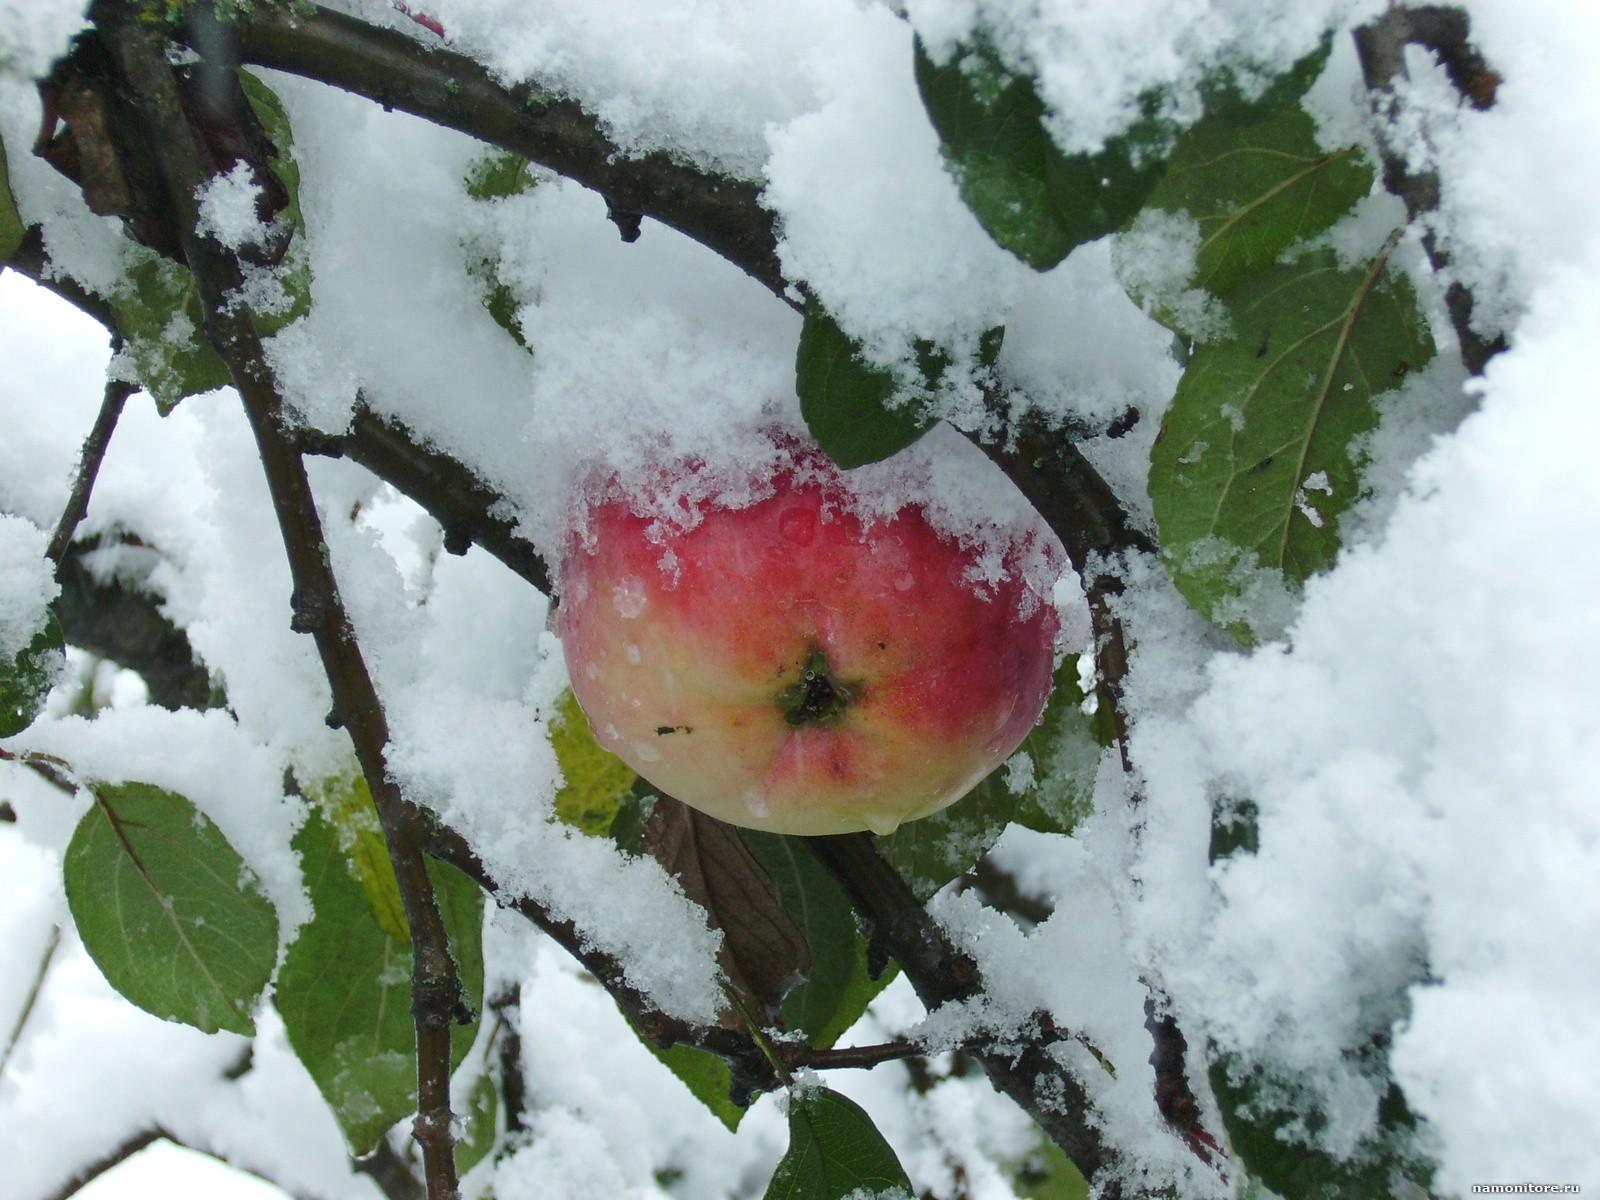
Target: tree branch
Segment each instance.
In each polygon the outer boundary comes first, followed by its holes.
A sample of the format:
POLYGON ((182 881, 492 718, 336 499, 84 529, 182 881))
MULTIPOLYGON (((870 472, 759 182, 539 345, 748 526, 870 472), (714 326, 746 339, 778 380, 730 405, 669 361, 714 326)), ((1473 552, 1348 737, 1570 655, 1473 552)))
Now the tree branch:
MULTIPOLYGON (((386 717, 340 597, 305 468, 284 427, 282 407, 248 310, 233 307, 229 298, 244 282, 240 264, 226 249, 197 233, 197 193, 216 173, 216 167, 192 132, 164 50, 139 23, 136 10, 107 2, 96 14, 151 146, 180 242, 198 285, 208 337, 228 367, 254 433, 288 557, 295 589, 292 627, 313 635, 333 694, 335 710, 349 732, 380 817, 413 938, 413 1004, 417 1041, 419 1111, 412 1128, 422 1149, 429 1200, 455 1200, 458 1194, 449 1092, 451 1024, 465 1014, 459 979, 422 851, 427 821, 406 799, 387 771, 383 753, 389 740, 386 717)), ((245 103, 229 64, 202 60, 200 96, 217 107, 206 116, 224 125, 236 118, 224 105, 245 103)), ((223 39, 196 37, 203 56, 223 39)), ((197 25, 208 19, 203 5, 191 10, 197 25)))
MULTIPOLYGON (((379 414, 363 401, 357 404, 348 433, 333 438, 297 434, 301 453, 350 458, 421 506, 444 528, 446 550, 460 555, 476 543, 547 595, 552 591, 549 569, 532 545, 518 533, 514 521, 497 514, 502 497, 460 461, 422 442, 397 422, 379 414)), ((6 266, 49 290, 102 324, 115 341, 118 337, 113 311, 98 297, 66 279, 52 276, 39 225, 30 226, 17 253, 6 266)), ((174 702, 157 700, 166 707, 203 707, 210 685, 167 694, 174 702)), ((111 623, 90 622, 84 612, 85 624, 95 624, 94 635, 99 642, 125 642, 111 623)), ((138 669, 126 653, 95 650, 114 660, 138 669)), ((187 672, 193 661, 185 651, 181 671, 187 672)), ((92 650, 94 645, 71 636, 69 640, 92 650)), ((136 617, 136 629, 147 629, 149 621, 136 617)), ((106 601, 116 603, 119 597, 107 596, 106 601)))
MULTIPOLYGON (((85 439, 70 495, 48 548, 47 555, 59 568, 78 525, 87 514, 90 495, 112 435, 127 399, 138 388, 133 384, 119 379, 107 378, 102 403, 93 426, 85 439)), ((120 338, 113 335, 113 355, 120 347, 120 338)))
POLYGON ((537 552, 517 531, 514 521, 499 514, 501 496, 482 482, 470 469, 447 455, 423 444, 400 424, 373 411, 363 400, 357 405, 348 434, 334 438, 302 438, 301 449, 307 453, 348 457, 414 500, 443 527, 445 550, 462 555, 475 542, 546 595, 553 592, 549 569, 537 552))
POLYGON ((70 544, 56 572, 61 591, 54 608, 67 642, 135 671, 144 679, 152 702, 169 709, 209 707, 212 696, 212 683, 204 666, 196 661, 186 635, 161 613, 157 598, 113 578, 101 580, 86 566, 85 558, 101 546, 96 542, 70 544))
MULTIPOLYGON (((1442 6, 1392 7, 1353 34, 1373 112, 1379 119, 1378 135, 1385 188, 1404 202, 1410 222, 1438 210, 1441 198, 1441 182, 1436 170, 1411 170, 1404 152, 1392 142, 1391 129, 1401 107, 1395 85, 1409 77, 1404 54, 1408 45, 1426 47, 1438 57, 1453 85, 1474 109, 1485 110, 1493 104, 1500 77, 1470 43, 1469 17, 1463 10, 1442 6)), ((1446 306, 1459 341, 1463 362, 1474 376, 1482 373, 1490 359, 1507 347, 1503 335, 1487 340, 1472 327, 1473 296, 1458 280, 1448 285, 1445 295, 1446 306)), ((1436 273, 1449 266, 1449 255, 1439 247, 1435 230, 1424 225, 1421 243, 1436 273)))
POLYGON ((729 1063, 736 1088, 753 1091, 771 1088, 776 1083, 769 1065, 752 1039, 740 1032, 719 1026, 700 1026, 665 1015, 628 980, 625 966, 614 957, 589 945, 574 922, 556 917, 531 897, 507 895, 460 833, 434 821, 427 844, 427 853, 470 877, 502 905, 513 909, 541 930, 593 974, 643 1036, 663 1049, 681 1043, 717 1054, 729 1063))
POLYGON ((161 1127, 154 1127, 136 1132, 100 1158, 84 1167, 68 1181, 48 1196, 45 1200, 67 1200, 96 1179, 159 1140, 170 1139, 170 1135, 161 1127))
MULTIPOLYGON (((880 941, 901 965, 921 1000, 930 1011, 945 1003, 970 999, 981 992, 983 985, 976 964, 952 945, 893 867, 879 854, 869 833, 807 838, 808 846, 846 891, 856 908, 870 924, 872 939, 880 941)), ((1020 1047, 973 1049, 993 1085, 1028 1112, 1105 1200, 1120 1200, 1124 1193, 1115 1173, 1116 1157, 1091 1118, 1092 1105, 1082 1084, 1051 1056, 1039 1039, 1020 1047)))
POLYGON ((256 6, 236 17, 243 61, 316 79, 464 133, 545 166, 603 195, 612 213, 650 217, 681 232, 736 265, 784 301, 793 304, 778 261, 772 220, 759 206, 760 185, 687 166, 661 151, 627 158, 580 105, 525 86, 509 88, 498 82, 481 63, 455 52, 315 5, 256 6))
POLYGON ((4 1074, 18 1045, 41 992, 60 941, 60 925, 53 925, 51 933, 22 1006, 13 1024, 13 1028, 4 1049, 0 1054, 0 1078, 4 1074))

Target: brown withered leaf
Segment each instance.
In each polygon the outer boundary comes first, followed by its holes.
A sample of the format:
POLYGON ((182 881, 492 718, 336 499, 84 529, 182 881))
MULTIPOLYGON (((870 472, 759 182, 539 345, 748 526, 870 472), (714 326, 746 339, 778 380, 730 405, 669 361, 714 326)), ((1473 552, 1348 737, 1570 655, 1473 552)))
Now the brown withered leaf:
MULTIPOLYGON (((784 908, 776 885, 750 852, 734 828, 664 795, 653 809, 643 829, 642 848, 678 879, 688 897, 706 908, 711 924, 725 933, 719 961, 730 982, 765 1023, 777 1023, 785 993, 811 971, 811 951, 803 933, 784 908)), ((740 1024, 736 1013, 724 1013, 724 1022, 734 1028, 740 1024)))
MULTIPOLYGON (((96 33, 80 38, 69 55, 55 64, 49 77, 40 84, 43 118, 34 151, 81 188, 91 212, 122 218, 131 237, 180 265, 186 261, 179 232, 175 228, 157 162, 129 97, 129 87, 96 33)), ((210 174, 225 174, 244 162, 257 189, 257 217, 267 226, 291 203, 288 190, 271 168, 279 153, 250 104, 235 70, 188 68, 175 69, 175 79, 188 123, 210 174)), ((245 258, 269 266, 282 260, 292 232, 286 225, 275 230, 265 246, 244 248, 245 258)))

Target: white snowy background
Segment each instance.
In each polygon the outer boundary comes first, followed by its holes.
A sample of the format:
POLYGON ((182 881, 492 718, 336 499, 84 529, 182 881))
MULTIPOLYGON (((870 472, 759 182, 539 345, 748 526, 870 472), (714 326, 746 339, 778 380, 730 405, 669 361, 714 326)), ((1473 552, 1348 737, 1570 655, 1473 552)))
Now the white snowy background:
MULTIPOLYGON (((1141 975, 1162 980, 1189 1035, 1275 1064, 1316 1088, 1334 1151, 1370 1132, 1375 1094, 1344 1054, 1379 1010, 1393 1026, 1392 1070, 1437 1156, 1445 1195, 1491 1181, 1600 1182, 1600 483, 1600 70, 1600 5, 1470 0, 1474 41, 1504 78, 1492 111, 1464 111, 1424 55, 1413 58, 1413 152, 1441 172, 1443 244, 1510 346, 1478 381, 1445 363, 1402 394, 1373 443, 1373 495, 1347 525, 1346 553, 1308 588, 1283 640, 1245 653, 1218 638, 1153 571, 1129 588, 1131 743, 1145 783, 1137 831, 1107 770, 1098 812, 1070 841, 1012 832, 996 853, 1059 912, 1028 935, 964 897, 941 897, 934 910, 1004 985, 986 1022, 1046 1005, 1124 1068, 1114 1083, 1087 1071, 1119 1142, 1183 1179, 1184 1152, 1155 1126, 1142 1059, 1141 975), (1207 867, 1210 807, 1222 795, 1250 795, 1260 810, 1260 852, 1207 867)), ((453 44, 513 80, 532 77, 584 100, 626 149, 669 148, 695 162, 765 181, 784 260, 881 359, 904 355, 911 332, 956 345, 1005 320, 1004 371, 1044 410, 1097 418, 1137 405, 1140 428, 1091 451, 1136 510, 1145 511, 1144 458, 1178 375, 1165 334, 1121 295, 1103 242, 1039 277, 989 242, 945 175, 910 73, 912 25, 936 48, 983 16, 1037 72, 1064 145, 1096 143, 1152 82, 1191 86, 1200 67, 1239 51, 1282 65, 1382 6, 1332 0, 1105 3, 914 0, 907 19, 871 1, 436 0, 453 44)), ((693 455, 731 484, 771 456, 770 430, 801 428, 791 379, 799 316, 728 264, 660 225, 621 245, 598 197, 558 180, 491 205, 467 199, 460 181, 482 152, 466 138, 305 81, 268 75, 293 117, 316 307, 271 346, 285 392, 310 424, 342 429, 357 393, 480 470, 543 550, 557 552, 585 479, 693 455), (518 293, 530 357, 485 316, 465 262, 489 247, 518 293)), ((468 834, 500 879, 579 921, 670 1012, 702 1018, 716 1002, 710 934, 657 868, 564 836, 542 819, 559 778, 540 717, 565 683, 540 596, 481 551, 442 557, 437 526, 350 464, 317 461, 312 475, 326 512, 363 514, 328 526, 336 564, 389 711, 404 785, 468 834)), ((145 706, 138 680, 103 669, 96 719, 51 714, 7 745, 58 753, 100 778, 144 778, 182 791, 216 822, 268 887, 288 938, 306 917, 281 772, 337 772, 349 751, 323 721, 328 696, 310 643, 287 630, 289 582, 251 441, 233 395, 194 396, 164 420, 138 395, 118 428, 83 531, 133 530, 160 552, 101 564, 152 589, 227 689, 232 713, 172 714, 145 706)), ((153 1123, 308 1196, 372 1198, 268 1007, 248 1077, 221 1085, 242 1041, 156 1021, 116 998, 75 940, 59 886, 60 855, 82 807, 21 771, 0 775, 19 821, 0 828, 0 1034, 7 1037, 54 927, 63 931, 43 993, 0 1078, 0 1193, 33 1200, 131 1132, 153 1123)), ((499 1200, 658 1195, 665 1170, 685 1198, 758 1194, 784 1143, 783 1115, 765 1098, 730 1135, 636 1044, 605 996, 558 950, 499 916, 487 932, 491 970, 522 981, 533 1140, 498 1172, 499 1200)), ((35 565, 99 401, 108 352, 99 328, 9 273, 0 276, 0 512, 0 649, 31 624, 51 587, 35 565)), ((74 3, 0 0, 0 124, 21 209, 44 224, 54 261, 92 288, 114 278, 126 241, 27 150, 39 119, 32 84, 79 22, 74 3)), ((1009 1196, 1005 1173, 1032 1145, 1026 1117, 977 1080, 950 1080, 919 1097, 892 1065, 829 1080, 867 1106, 920 1188, 949 1189, 958 1162, 973 1197, 1009 1196)), ((946 429, 862 478, 870 496, 919 496, 951 534, 993 543, 1015 525, 1018 503, 966 442, 946 429)), ((1360 132, 1359 78, 1344 35, 1311 102, 1330 140, 1360 132)), ((915 1025, 922 1012, 902 983, 889 990, 848 1040, 872 1041, 915 1025)), ((1395 214, 1380 204, 1338 234, 1353 246, 1395 214)), ((108 1178, 86 1197, 125 1200, 147 1185, 108 1178)), ((943 1013, 929 1036, 952 1036, 981 1017, 943 1013)), ((161 1195, 180 1196, 181 1160, 166 1160, 161 1195)), ((384 5, 343 5, 381 21, 384 5)))

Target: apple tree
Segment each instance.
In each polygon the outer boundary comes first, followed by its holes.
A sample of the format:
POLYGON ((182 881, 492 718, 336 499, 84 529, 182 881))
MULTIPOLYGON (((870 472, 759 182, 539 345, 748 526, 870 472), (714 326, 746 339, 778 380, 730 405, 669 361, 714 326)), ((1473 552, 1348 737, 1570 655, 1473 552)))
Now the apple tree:
MULTIPOLYGON (((55 0, 0 11, 0 258, 20 311, 66 302, 110 339, 102 389, 52 395, 9 332, 0 483, 0 782, 8 900, 0 1110, 18 1200, 65 1198, 158 1138, 184 1143, 307 1197, 1010 1197, 1444 1197, 1481 1183, 1593 1172, 1592 1091, 1559 1089, 1561 1046, 1593 1052, 1591 973, 1561 955, 1598 925, 1561 898, 1593 878, 1594 637, 1582 571, 1538 548, 1582 542, 1542 487, 1595 499, 1580 417, 1550 398, 1594 287, 1551 277, 1529 239, 1572 212, 1558 127, 1582 59, 1528 46, 1501 9, 1335 3, 1084 5, 945 0, 563 5, 464 0, 55 0), (799 612, 798 647, 758 689, 722 651, 799 612), (1483 489, 1475 472, 1535 425, 1574 433, 1539 443, 1537 465, 1483 489), (1501 919, 1514 895, 1554 939, 1501 919), (1521 167, 1501 173, 1483 149, 1515 140, 1521 167), (1525 869, 1511 841, 1553 847, 1525 869)), ((1580 16, 1548 13, 1537 37, 1579 42, 1580 16)))

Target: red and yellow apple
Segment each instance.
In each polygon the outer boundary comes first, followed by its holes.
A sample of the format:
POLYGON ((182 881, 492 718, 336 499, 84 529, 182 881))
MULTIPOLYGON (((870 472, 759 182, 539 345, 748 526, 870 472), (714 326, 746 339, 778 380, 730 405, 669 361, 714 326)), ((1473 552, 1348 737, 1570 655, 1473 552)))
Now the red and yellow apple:
POLYGON ((669 529, 616 497, 591 504, 584 534, 570 541, 561 570, 562 593, 555 620, 575 693, 599 741, 664 793, 732 824, 786 834, 882 833, 951 805, 1013 752, 1039 717, 1050 690, 1057 616, 1048 599, 1031 594, 1016 572, 997 585, 974 582, 978 553, 937 531, 915 503, 866 525, 852 512, 841 476, 820 453, 799 450, 766 499, 739 509, 706 503, 691 528, 669 529))

